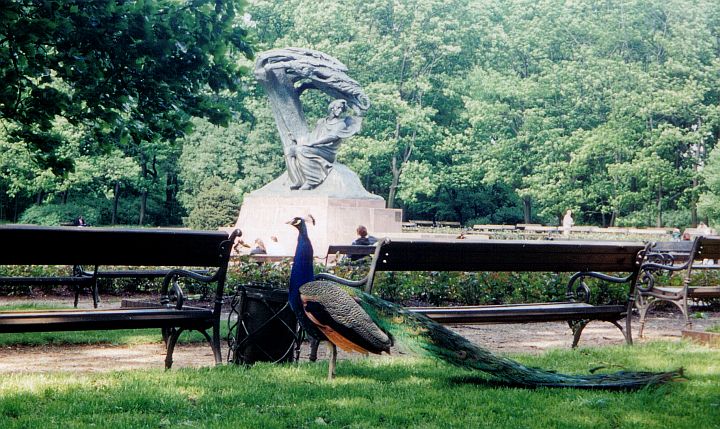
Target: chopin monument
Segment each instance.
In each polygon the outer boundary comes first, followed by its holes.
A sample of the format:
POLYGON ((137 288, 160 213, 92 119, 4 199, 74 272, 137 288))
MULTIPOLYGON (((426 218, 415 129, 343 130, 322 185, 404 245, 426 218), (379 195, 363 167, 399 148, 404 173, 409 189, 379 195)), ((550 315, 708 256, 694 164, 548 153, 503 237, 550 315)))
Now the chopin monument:
POLYGON ((308 228, 316 256, 324 256, 329 244, 350 244, 356 236, 355 230, 358 225, 365 225, 373 236, 381 237, 387 233, 399 233, 401 229, 401 209, 386 209, 384 199, 365 190, 356 174, 345 166, 336 162, 336 154, 342 142, 360 132, 363 114, 371 105, 361 86, 348 76, 346 66, 333 57, 318 51, 296 48, 270 50, 259 54, 255 64, 254 75, 265 88, 278 130, 287 169, 282 175, 260 189, 245 195, 236 226, 243 231, 243 238, 247 243, 259 238, 265 241, 271 236, 277 236, 287 255, 293 255, 297 232, 284 223, 294 217, 312 214, 317 221, 317 226, 308 228), (311 127, 307 123, 300 98, 301 94, 308 90, 320 91, 328 96, 327 116, 311 127))

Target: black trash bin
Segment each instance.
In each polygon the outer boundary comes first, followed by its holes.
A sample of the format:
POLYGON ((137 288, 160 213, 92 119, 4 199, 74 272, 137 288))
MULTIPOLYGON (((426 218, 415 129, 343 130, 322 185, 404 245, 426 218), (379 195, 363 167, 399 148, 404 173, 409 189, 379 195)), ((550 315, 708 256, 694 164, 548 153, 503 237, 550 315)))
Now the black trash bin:
POLYGON ((229 350, 228 361, 237 364, 252 364, 256 362, 290 362, 294 360, 294 354, 298 333, 296 317, 288 305, 288 291, 256 284, 239 286, 231 302, 231 310, 229 318, 229 350))

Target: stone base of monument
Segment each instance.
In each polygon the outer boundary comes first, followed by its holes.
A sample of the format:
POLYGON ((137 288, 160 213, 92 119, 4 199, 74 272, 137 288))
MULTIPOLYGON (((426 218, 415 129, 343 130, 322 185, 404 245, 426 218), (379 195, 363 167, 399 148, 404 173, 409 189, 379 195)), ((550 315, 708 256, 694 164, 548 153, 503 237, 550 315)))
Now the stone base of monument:
POLYGON ((357 237, 356 232, 357 225, 365 225, 371 235, 381 238, 388 234, 395 235, 401 233, 402 213, 401 209, 386 209, 384 199, 365 191, 356 175, 345 166, 336 163, 327 179, 315 189, 307 191, 290 190, 285 174, 264 187, 245 196, 236 226, 242 230, 242 239, 250 245, 258 237, 267 245, 271 236, 277 236, 283 254, 290 256, 294 254, 297 237, 297 230, 286 222, 297 216, 305 217, 310 213, 316 221, 315 225, 308 224, 308 233, 311 239, 316 257, 325 257, 329 245, 350 244, 357 237))

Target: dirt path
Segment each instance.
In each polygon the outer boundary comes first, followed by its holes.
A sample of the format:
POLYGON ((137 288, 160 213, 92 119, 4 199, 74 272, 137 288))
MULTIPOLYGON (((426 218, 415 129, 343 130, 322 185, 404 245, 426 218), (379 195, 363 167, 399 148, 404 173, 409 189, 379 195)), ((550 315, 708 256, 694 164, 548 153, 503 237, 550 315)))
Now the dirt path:
MULTIPOLYGON (((7 346, 0 348, 0 373, 65 371, 78 372, 96 372, 145 368, 163 368, 165 354, 162 342, 127 346, 91 345, 7 346)), ((540 353, 548 349, 569 347, 572 341, 572 333, 565 323, 551 323, 451 326, 451 328, 477 344, 499 353, 540 353)), ((637 317, 633 322, 635 343, 657 340, 680 341, 683 322, 677 313, 655 312, 649 317, 644 339, 637 338, 637 317)), ((624 339, 619 330, 610 323, 593 322, 586 327, 580 341, 580 347, 592 347, 624 344, 624 339)), ((178 344, 174 354, 174 368, 212 366, 214 361, 210 348, 206 343, 194 344, 178 344)), ((720 313, 706 313, 707 319, 693 319, 693 328, 700 330, 720 323, 720 313)), ((307 359, 308 350, 305 344, 301 351, 301 359, 307 359)), ((326 348, 320 347, 319 358, 324 358, 326 348)), ((227 357, 227 344, 223 342, 223 358, 227 357)), ((341 353, 340 358, 352 357, 341 353)), ((107 302, 103 305, 114 305, 107 302)), ((7 299, 0 302, 7 303, 7 299)))

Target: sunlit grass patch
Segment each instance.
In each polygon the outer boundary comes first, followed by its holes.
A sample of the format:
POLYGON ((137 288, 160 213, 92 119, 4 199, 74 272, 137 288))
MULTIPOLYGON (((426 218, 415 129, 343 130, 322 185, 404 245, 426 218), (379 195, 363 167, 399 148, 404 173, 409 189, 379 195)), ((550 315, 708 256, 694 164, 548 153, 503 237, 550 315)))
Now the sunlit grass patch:
POLYGON ((582 374, 602 363, 610 370, 666 370, 682 366, 688 375, 688 380, 633 392, 543 388, 527 389, 499 385, 490 378, 427 358, 409 357, 388 357, 339 361, 335 380, 327 380, 327 362, 274 365, 263 363, 248 367, 241 366, 121 371, 99 374, 12 374, 0 380, 0 427, 84 427, 99 423, 108 428, 135 427, 272 428, 307 427, 394 428, 420 427, 437 428, 631 428, 709 428, 720 419, 720 368, 712 362, 720 362, 720 351, 691 344, 658 342, 632 347, 621 346, 593 349, 557 350, 541 355, 512 355, 525 364, 568 373, 582 374))

